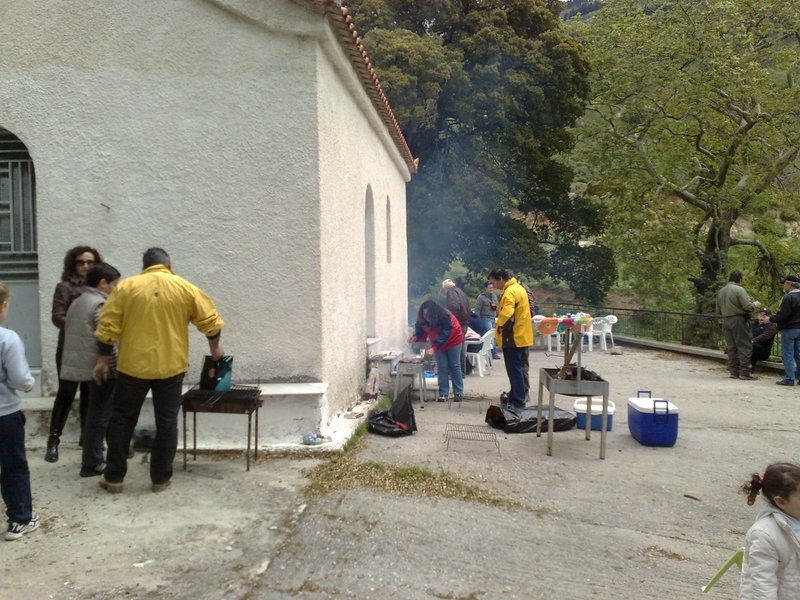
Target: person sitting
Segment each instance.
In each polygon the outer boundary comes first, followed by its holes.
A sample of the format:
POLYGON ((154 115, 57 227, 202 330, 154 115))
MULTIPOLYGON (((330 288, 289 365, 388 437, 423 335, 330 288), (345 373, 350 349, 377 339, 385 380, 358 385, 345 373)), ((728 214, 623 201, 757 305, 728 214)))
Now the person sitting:
POLYGON ((751 360, 752 366, 755 366, 756 362, 769 359, 772 351, 773 342, 777 332, 777 325, 770 322, 770 317, 772 313, 769 308, 764 308, 758 314, 757 321, 752 323, 753 348, 751 360))

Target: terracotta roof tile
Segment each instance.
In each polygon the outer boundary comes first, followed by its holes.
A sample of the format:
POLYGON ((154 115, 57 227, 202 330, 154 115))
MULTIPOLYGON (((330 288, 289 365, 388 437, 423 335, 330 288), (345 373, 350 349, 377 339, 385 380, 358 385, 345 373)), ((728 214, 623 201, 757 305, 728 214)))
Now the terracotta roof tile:
POLYGON ((340 0, 300 0, 300 2, 316 6, 320 8, 329 16, 344 51, 351 61, 367 93, 411 172, 416 174, 419 160, 414 158, 385 95, 366 51, 357 32, 347 9, 341 5, 340 0))

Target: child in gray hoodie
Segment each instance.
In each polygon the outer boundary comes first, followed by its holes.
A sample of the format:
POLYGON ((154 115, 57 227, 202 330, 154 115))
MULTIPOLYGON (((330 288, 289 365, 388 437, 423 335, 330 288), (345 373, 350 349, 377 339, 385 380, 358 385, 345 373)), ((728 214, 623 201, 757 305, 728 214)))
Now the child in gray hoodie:
MULTIPOLYGON (((29 469, 25 453, 25 434, 24 430, 25 418, 20 409, 21 400, 16 391, 30 391, 34 383, 25 355, 24 346, 18 334, 0 326, 0 490, 7 509, 8 526, 5 536, 5 540, 16 540, 39 527, 39 517, 32 512, 32 500, 29 469)), ((8 313, 11 295, 10 289, 0 281, 0 323, 4 322, 8 313)))

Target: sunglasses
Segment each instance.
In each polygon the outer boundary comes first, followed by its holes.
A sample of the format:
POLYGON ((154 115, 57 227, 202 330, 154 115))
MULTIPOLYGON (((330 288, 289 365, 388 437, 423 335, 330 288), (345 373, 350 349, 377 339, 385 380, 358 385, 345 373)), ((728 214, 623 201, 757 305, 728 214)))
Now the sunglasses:
POLYGON ((93 265, 95 261, 93 260, 80 260, 80 259, 75 261, 75 264, 79 266, 82 265, 93 265))

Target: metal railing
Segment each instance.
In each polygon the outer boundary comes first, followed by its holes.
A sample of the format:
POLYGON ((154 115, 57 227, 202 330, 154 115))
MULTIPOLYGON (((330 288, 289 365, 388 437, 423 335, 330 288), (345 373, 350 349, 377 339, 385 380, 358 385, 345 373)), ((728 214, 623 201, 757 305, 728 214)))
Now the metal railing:
MULTIPOLYGON (((619 321, 613 326, 613 332, 633 337, 657 341, 698 347, 715 350, 724 351, 726 346, 722 326, 722 318, 718 315, 674 312, 562 303, 542 303, 537 303, 540 313, 546 315, 560 315, 584 312, 596 317, 614 314, 619 321)), ((773 343, 771 359, 780 360, 780 333, 773 343)))

